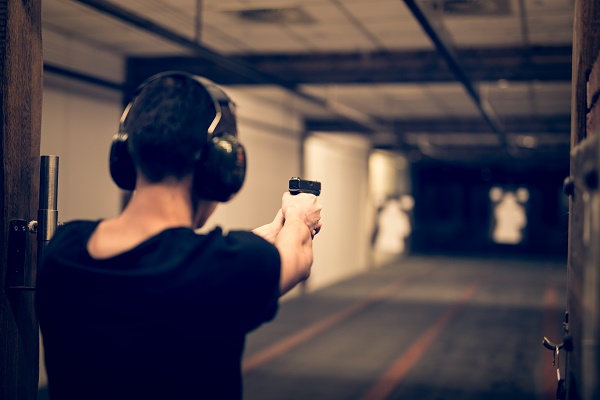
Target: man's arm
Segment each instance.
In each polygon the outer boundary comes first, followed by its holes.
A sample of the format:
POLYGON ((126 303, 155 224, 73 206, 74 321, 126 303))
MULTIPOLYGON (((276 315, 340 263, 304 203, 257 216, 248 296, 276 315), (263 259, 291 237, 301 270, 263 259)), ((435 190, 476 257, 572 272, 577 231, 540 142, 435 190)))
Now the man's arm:
POLYGON ((321 206, 314 195, 303 193, 293 196, 288 193, 284 193, 282 201, 282 210, 285 221, 283 226, 276 237, 275 244, 280 254, 281 262, 280 293, 283 295, 299 283, 308 278, 313 261, 312 237, 321 230, 321 206))
POLYGON ((275 217, 273 221, 260 227, 253 229, 252 232, 273 244, 275 244, 276 239, 284 224, 284 219, 282 210, 280 209, 275 217))
POLYGON ((286 192, 283 196, 281 207, 273 221, 251 231, 275 245, 280 254, 281 262, 280 295, 285 294, 299 283, 308 278, 313 261, 312 239, 321 229, 320 215, 321 207, 314 195, 304 193, 293 196, 286 192))
POLYGON ((300 219, 296 218, 294 219, 287 219, 284 225, 276 239, 275 245, 279 251, 281 259, 280 294, 282 295, 286 293, 298 284, 308 278, 313 261, 313 254, 311 233, 305 222, 300 219))

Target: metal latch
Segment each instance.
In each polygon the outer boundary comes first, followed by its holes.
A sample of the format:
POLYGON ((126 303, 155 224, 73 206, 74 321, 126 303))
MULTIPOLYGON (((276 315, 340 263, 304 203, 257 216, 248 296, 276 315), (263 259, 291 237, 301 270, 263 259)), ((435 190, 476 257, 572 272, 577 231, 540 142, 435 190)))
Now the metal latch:
POLYGON ((9 220, 8 245, 8 255, 7 259, 8 263, 7 276, 7 285, 9 289, 32 290, 36 289, 27 282, 26 267, 27 238, 28 228, 28 224, 26 220, 19 219, 9 220))
MULTIPOLYGON (((27 258, 26 254, 28 249, 27 238, 27 232, 37 235, 37 258, 36 263, 39 267, 42 254, 55 232, 58 225, 57 197, 58 187, 58 156, 41 156, 40 169, 40 175, 38 221, 28 221, 21 219, 9 220, 8 247, 7 261, 8 267, 6 285, 9 289, 35 291, 36 272, 37 268, 26 269, 27 258)), ((29 260, 29 264, 33 265, 33 260, 29 260)))

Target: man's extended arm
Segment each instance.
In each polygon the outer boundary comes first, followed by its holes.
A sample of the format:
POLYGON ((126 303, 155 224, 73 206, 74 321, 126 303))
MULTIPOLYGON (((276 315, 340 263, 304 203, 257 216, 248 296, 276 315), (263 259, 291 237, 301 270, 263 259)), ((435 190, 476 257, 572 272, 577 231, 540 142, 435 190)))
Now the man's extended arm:
POLYGON ((282 210, 280 209, 277 214, 273 221, 260 227, 254 229, 252 232, 257 235, 274 244, 277 237, 284 224, 284 219, 282 210))
POLYGON ((273 221, 251 231, 275 245, 280 254, 281 260, 280 294, 283 295, 299 283, 308 278, 313 261, 312 238, 321 230, 321 206, 317 201, 316 196, 309 194, 300 194, 293 196, 286 192, 283 196, 281 207, 273 221))
POLYGON ((281 259, 280 293, 283 295, 299 283, 308 278, 313 261, 312 237, 321 230, 321 206, 317 201, 316 196, 309 194, 300 194, 293 196, 285 192, 282 201, 282 209, 285 220, 284 224, 276 238, 275 245, 279 251, 281 259))
POLYGON ((275 244, 279 251, 281 259, 280 292, 282 296, 298 284, 308 278, 313 261, 313 257, 312 240, 310 231, 305 222, 297 218, 286 220, 285 225, 277 237, 275 244))

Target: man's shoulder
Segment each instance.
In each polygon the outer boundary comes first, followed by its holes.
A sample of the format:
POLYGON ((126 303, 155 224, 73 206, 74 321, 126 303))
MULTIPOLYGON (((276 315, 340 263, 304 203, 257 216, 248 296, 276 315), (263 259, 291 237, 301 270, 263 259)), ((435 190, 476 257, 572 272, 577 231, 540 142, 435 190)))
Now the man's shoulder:
POLYGON ((218 228, 207 235, 208 240, 205 249, 210 248, 209 254, 222 260, 229 264, 256 265, 261 265, 265 267, 271 266, 274 268, 279 268, 280 262, 280 257, 279 252, 275 246, 263 238, 250 231, 244 230, 233 230, 225 232, 218 228))
POLYGON ((242 230, 233 230, 222 234, 224 242, 235 247, 239 250, 244 250, 252 252, 267 252, 278 251, 274 245, 258 235, 250 231, 242 230))
POLYGON ((86 231, 93 231, 96 227, 102 220, 90 220, 79 219, 75 220, 72 220, 62 223, 57 227, 56 234, 61 234, 66 233, 86 231))
POLYGON ((61 244, 65 242, 75 241, 79 241, 90 235, 101 221, 102 220, 72 220, 61 224, 57 228, 50 243, 53 245, 61 244))

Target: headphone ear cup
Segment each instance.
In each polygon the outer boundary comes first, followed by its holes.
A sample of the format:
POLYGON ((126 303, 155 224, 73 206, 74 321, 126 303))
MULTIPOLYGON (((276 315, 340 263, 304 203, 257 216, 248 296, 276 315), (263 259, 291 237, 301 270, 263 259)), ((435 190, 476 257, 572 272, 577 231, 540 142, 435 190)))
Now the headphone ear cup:
POLYGON ((194 190, 197 196, 201 198, 214 201, 225 202, 231 199, 241 188, 245 179, 246 171, 246 153, 244 147, 235 136, 228 134, 221 134, 223 135, 214 136, 207 145, 194 173, 194 190))
POLYGON ((113 138, 110 151, 109 162, 110 173, 112 178, 119 188, 130 191, 135 189, 137 175, 135 166, 128 149, 128 135, 125 133, 118 132, 113 138))

